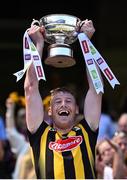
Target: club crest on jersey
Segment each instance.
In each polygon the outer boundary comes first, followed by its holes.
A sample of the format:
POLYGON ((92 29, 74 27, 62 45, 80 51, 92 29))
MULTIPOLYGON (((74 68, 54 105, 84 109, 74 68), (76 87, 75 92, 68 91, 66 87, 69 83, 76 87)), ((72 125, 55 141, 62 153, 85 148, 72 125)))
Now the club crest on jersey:
POLYGON ((69 137, 66 139, 59 139, 54 142, 50 142, 49 145, 49 149, 52 150, 57 151, 55 152, 60 152, 69 151, 75 148, 81 144, 82 142, 82 136, 72 136, 74 137, 69 137))

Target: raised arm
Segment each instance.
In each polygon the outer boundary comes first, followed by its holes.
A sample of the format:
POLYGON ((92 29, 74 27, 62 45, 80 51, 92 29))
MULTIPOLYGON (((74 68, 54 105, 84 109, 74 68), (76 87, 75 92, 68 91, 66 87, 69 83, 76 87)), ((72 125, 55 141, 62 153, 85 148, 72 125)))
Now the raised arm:
POLYGON ((87 122, 93 131, 94 131, 98 128, 100 119, 101 111, 102 97, 102 93, 97 94, 94 87, 90 76, 87 70, 87 76, 89 87, 89 89, 86 96, 84 104, 84 115, 87 122))
MULTIPOLYGON (((90 76, 88 70, 86 70, 87 72, 87 76, 89 87, 89 89, 86 96, 84 103, 84 115, 87 122, 93 131, 94 131, 98 128, 99 124, 100 117, 101 113, 101 106, 102 98, 102 94, 103 93, 97 94, 94 87, 90 76)), ((81 29, 82 32, 86 32, 85 33, 89 38, 91 38, 95 31, 95 29, 91 20, 86 20, 85 19, 84 24, 81 29)), ((101 77, 100 71, 99 71, 98 67, 97 67, 100 77, 101 77)))
MULTIPOLYGON (((36 76, 35 70, 33 64, 32 64, 28 70, 26 74, 26 76, 24 86, 26 102, 26 118, 27 126, 28 130, 32 133, 35 133, 38 128, 42 122, 43 121, 44 113, 43 107, 42 100, 39 90, 39 83, 36 76)), ((44 31, 42 27, 39 27, 35 25, 34 25, 29 29, 28 33, 36 47, 40 55, 41 58, 42 56, 43 48, 44 44, 43 33, 44 31)))

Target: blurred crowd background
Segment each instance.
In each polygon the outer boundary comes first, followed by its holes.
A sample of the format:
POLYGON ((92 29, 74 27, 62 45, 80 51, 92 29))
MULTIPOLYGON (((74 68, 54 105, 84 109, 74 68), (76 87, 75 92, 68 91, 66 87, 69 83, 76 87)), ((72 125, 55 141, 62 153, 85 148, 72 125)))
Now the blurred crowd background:
MULTIPOLYGON (((26 134, 25 117, 25 107, 24 90, 23 88, 24 76, 20 81, 16 83, 16 77, 12 74, 23 68, 23 53, 22 44, 24 32, 31 24, 33 18, 38 20, 44 15, 56 13, 62 13, 74 15, 83 20, 87 18, 93 21, 96 31, 91 40, 95 46, 104 58, 116 76, 120 83, 120 86, 116 86, 114 90, 111 87, 103 75, 104 78, 105 90, 103 98, 102 113, 100 124, 100 129, 97 147, 97 155, 96 163, 98 164, 97 169, 98 178, 108 178, 107 175, 111 175, 109 178, 113 176, 117 178, 123 178, 127 177, 127 150, 127 42, 127 34, 126 5, 125 6, 126 1, 120 0, 122 1, 90 1, 86 0, 85 2, 69 2, 64 1, 60 2, 53 1, 49 2, 44 2, 40 1, 34 2, 27 2, 19 1, 15 3, 11 2, 3 2, 0 13, 0 55, 1 59, 0 70, 0 117, 0 178, 35 178, 32 162, 30 154, 30 149, 26 134), (119 170, 120 174, 115 173, 119 170), (118 160, 119 164, 116 163, 118 160)), ((82 115, 82 104, 84 99, 84 95, 87 90, 87 82, 85 74, 85 64, 78 40, 72 45, 76 64, 74 67, 60 69, 51 67, 44 64, 44 60, 47 55, 47 48, 48 44, 45 44, 43 57, 42 59, 47 81, 40 81, 40 91, 42 96, 42 100, 47 110, 49 99, 49 90, 57 87, 58 86, 65 85, 74 90, 77 96, 81 113, 82 115)))

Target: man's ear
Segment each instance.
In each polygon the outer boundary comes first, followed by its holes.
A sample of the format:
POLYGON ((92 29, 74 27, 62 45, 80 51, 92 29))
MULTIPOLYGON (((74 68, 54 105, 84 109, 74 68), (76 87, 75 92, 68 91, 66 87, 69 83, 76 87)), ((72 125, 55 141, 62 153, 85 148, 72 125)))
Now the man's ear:
POLYGON ((51 108, 50 106, 48 109, 48 115, 51 116, 52 115, 51 108))

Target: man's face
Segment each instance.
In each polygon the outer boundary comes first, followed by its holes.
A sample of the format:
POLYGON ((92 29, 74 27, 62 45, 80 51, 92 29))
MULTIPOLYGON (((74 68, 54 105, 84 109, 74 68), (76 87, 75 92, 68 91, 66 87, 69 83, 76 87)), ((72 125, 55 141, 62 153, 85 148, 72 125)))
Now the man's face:
POLYGON ((127 133, 127 114, 123 114, 120 118, 118 122, 118 125, 119 131, 123 131, 127 133))
POLYGON ((99 146, 99 151, 101 155, 102 161, 103 159, 104 164, 108 164, 106 165, 111 164, 112 164, 113 156, 114 152, 112 148, 108 142, 106 141, 102 142, 99 146))
POLYGON ((17 116, 17 123, 20 128, 25 129, 26 129, 26 113, 25 108, 20 108, 22 109, 19 109, 17 116))
POLYGON ((52 116, 54 126, 61 129, 69 128, 74 125, 75 116, 78 112, 78 108, 76 104, 75 98, 70 93, 66 92, 60 92, 62 91, 58 92, 52 97, 51 101, 51 105, 49 111, 49 115, 52 116))
POLYGON ((121 149, 124 155, 125 152, 126 154, 127 152, 127 136, 122 137, 118 134, 115 138, 114 136, 114 142, 118 144, 121 149))

